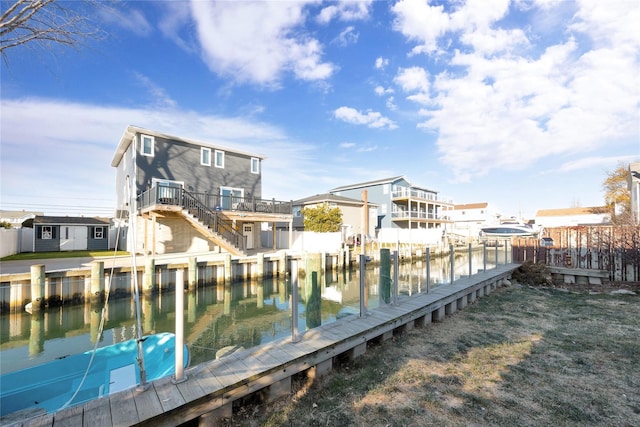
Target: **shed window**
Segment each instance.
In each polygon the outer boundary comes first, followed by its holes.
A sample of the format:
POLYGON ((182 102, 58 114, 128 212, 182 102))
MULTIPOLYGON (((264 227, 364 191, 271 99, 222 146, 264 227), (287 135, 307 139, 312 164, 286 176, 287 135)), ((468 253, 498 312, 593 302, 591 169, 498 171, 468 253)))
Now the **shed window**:
POLYGON ((211 166, 211 149, 209 148, 201 147, 201 165, 210 166, 211 166))
POLYGON ((215 151, 215 167, 220 168, 224 168, 224 161, 225 153, 224 151, 216 150, 215 151))
POLYGON ((251 158, 251 173, 258 174, 259 174, 259 165, 260 167, 259 159, 257 158, 251 158))
POLYGON ((105 237, 105 227, 94 227, 94 234, 93 238, 96 239, 104 239, 105 237))
POLYGON ((40 239, 46 240, 55 239, 56 237, 56 228, 52 226, 42 226, 38 227, 38 236, 36 236, 40 239))
POLYGON ((147 135, 141 135, 141 148, 140 148, 142 155, 147 156, 153 156, 154 154, 154 137, 147 135))

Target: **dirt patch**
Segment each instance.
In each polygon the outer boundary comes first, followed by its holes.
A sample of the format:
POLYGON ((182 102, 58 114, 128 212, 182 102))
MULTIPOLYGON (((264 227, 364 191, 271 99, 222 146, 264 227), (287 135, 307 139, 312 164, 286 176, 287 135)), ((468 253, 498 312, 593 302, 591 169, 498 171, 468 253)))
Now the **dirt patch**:
POLYGON ((502 288, 438 323, 397 335, 391 340, 381 344, 368 344, 367 352, 355 361, 336 363, 331 374, 323 380, 312 381, 302 376, 294 377, 292 395, 271 403, 253 402, 237 406, 235 415, 221 424, 229 426, 446 426, 491 425, 640 426, 640 296, 607 294, 604 290, 624 289, 637 290, 638 284, 611 284, 595 289, 571 289, 577 293, 546 287, 516 285, 502 288))

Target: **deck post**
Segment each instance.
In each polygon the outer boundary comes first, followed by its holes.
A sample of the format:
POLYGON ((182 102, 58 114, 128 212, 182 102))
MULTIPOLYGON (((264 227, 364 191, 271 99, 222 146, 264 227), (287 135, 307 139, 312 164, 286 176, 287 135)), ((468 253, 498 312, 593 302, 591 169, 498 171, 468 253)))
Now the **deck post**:
POLYGON ((104 276, 104 261, 93 261, 91 264, 91 299, 100 299, 104 298, 105 285, 104 276))
POLYGON ((282 251, 281 253, 281 257, 278 263, 278 274, 281 278, 286 276, 287 267, 286 262, 287 264, 287 255, 286 251, 282 251))
POLYGON ((429 293, 430 289, 430 249, 427 245, 425 252, 426 252, 426 293, 429 293))
POLYGON ((290 301, 292 322, 292 342, 299 342, 300 340, 298 329, 298 269, 292 269, 292 273, 290 301))
POLYGON ((470 278, 472 275, 472 245, 470 242, 468 245, 468 272, 470 278))
POLYGON ((393 290, 393 296, 392 301, 393 305, 397 305, 398 303, 398 295, 399 289, 398 285, 399 279, 399 255, 397 251, 394 251, 393 257, 394 261, 394 267, 393 290))
POLYGON ((361 318, 365 316, 367 311, 366 300, 365 273, 366 275, 366 256, 362 254, 358 256, 361 258, 359 262, 360 282, 360 288, 359 286, 360 294, 360 316, 361 318))
POLYGON ((45 264, 39 264, 37 265, 33 265, 30 267, 31 273, 31 294, 32 310, 38 310, 44 307, 45 303, 45 264))
POLYGON ((498 239, 496 239, 495 242, 495 260, 496 268, 497 268, 499 263, 498 254, 498 239))
POLYGON ((484 241, 483 244, 483 268, 486 273, 487 270, 487 248, 486 241, 484 241))
POLYGON ((188 262, 188 289, 191 290, 196 288, 197 284, 197 264, 196 257, 189 257, 188 262))

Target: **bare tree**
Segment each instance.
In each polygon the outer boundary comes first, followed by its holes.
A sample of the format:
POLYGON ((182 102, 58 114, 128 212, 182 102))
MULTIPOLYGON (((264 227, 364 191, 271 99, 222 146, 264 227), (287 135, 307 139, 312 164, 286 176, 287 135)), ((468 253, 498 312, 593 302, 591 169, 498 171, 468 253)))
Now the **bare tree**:
POLYGON ((102 6, 97 0, 68 1, 48 0, 1 0, 0 31, 0 53, 6 62, 6 50, 27 44, 31 45, 35 44, 42 48, 46 49, 56 44, 60 44, 75 47, 81 44, 88 38, 102 38, 104 34, 89 18, 89 9, 102 6))

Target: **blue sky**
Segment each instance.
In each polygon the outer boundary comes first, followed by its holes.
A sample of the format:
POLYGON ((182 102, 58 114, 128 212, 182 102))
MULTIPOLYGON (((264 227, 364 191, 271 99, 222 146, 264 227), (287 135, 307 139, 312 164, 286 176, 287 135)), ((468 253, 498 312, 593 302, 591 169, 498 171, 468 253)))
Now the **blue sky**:
POLYGON ((112 215, 115 207, 115 170, 109 165, 124 129, 129 124, 263 155, 263 197, 285 200, 304 198, 342 185, 402 175, 415 185, 439 191, 441 197, 457 203, 489 202, 503 214, 532 218, 539 209, 603 205, 602 181, 619 164, 640 160, 640 32, 640 4, 635 0, 613 0, 608 2, 553 0, 525 1, 489 0, 441 2, 423 0, 345 2, 126 1, 98 11, 93 17, 109 36, 79 49, 22 47, 10 49, 1 64, 0 209, 44 211, 45 215, 112 215))

